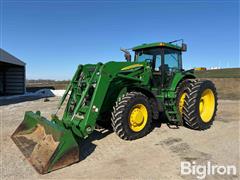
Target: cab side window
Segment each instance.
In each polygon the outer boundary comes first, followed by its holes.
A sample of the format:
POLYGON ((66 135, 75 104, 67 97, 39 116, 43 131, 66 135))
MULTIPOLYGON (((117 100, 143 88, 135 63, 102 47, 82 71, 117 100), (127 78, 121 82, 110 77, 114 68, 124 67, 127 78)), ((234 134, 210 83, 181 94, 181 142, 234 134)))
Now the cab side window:
POLYGON ((170 70, 178 69, 180 68, 179 65, 179 61, 180 53, 178 51, 166 49, 164 53, 164 59, 166 66, 167 64, 170 70))
POLYGON ((160 71, 161 61, 161 55, 156 55, 156 59, 155 66, 154 70, 156 71, 160 71))
POLYGON ((139 53, 138 56, 137 61, 140 62, 149 61, 147 62, 152 62, 153 58, 153 55, 149 54, 139 53))

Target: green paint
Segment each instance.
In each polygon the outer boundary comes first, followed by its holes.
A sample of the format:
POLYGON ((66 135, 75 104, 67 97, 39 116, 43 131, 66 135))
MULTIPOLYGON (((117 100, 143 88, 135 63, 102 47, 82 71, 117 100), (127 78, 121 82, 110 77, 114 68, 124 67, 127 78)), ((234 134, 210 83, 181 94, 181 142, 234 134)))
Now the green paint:
MULTIPOLYGON (((176 95, 175 91, 178 84, 185 78, 196 78, 190 71, 182 71, 180 67, 171 72, 166 72, 162 69, 160 70, 162 75, 155 77, 152 65, 149 61, 137 62, 137 60, 134 62, 113 62, 93 64, 79 65, 59 104, 58 109, 60 109, 66 99, 68 94, 70 94, 64 113, 63 117, 58 117, 56 114, 52 115, 52 120, 50 121, 33 112, 26 112, 24 123, 29 130, 37 124, 42 124, 49 133, 56 137, 60 144, 51 160, 47 169, 47 172, 52 171, 55 163, 67 152, 72 148, 76 148, 78 140, 87 138, 94 129, 97 121, 101 119, 105 113, 111 112, 114 105, 118 98, 127 92, 134 89, 146 94, 152 94, 156 100, 164 106, 163 108, 169 120, 170 121, 179 124, 180 120, 176 104, 176 95), (154 83, 154 77, 156 81, 154 83)), ((163 53, 165 48, 181 51, 181 47, 179 46, 167 43, 153 43, 151 44, 146 44, 134 47, 133 51, 149 48, 154 48, 159 49, 160 46, 159 54, 163 53)))
POLYGON ((183 47, 174 44, 162 42, 158 42, 154 43, 144 44, 137 46, 133 47, 132 50, 134 50, 134 51, 143 49, 147 48, 162 47, 167 47, 172 48, 177 50, 181 50, 182 48, 183 47))

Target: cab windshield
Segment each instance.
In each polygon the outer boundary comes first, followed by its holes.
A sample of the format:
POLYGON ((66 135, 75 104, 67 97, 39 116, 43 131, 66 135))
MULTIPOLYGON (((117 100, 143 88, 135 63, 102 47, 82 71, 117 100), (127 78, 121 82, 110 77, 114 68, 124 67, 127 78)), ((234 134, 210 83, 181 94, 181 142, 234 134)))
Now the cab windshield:
POLYGON ((151 49, 145 49, 139 50, 135 52, 135 57, 134 61, 137 62, 149 62, 152 66, 152 68, 156 70, 160 67, 162 63, 170 69, 181 69, 181 51, 173 50, 175 49, 163 48, 153 48, 151 49), (163 57, 162 55, 163 53, 163 57))
POLYGON ((161 53, 161 48, 156 48, 152 49, 145 49, 138 51, 136 51, 135 58, 135 62, 145 62, 143 61, 153 62, 154 59, 156 55, 160 55, 161 53))

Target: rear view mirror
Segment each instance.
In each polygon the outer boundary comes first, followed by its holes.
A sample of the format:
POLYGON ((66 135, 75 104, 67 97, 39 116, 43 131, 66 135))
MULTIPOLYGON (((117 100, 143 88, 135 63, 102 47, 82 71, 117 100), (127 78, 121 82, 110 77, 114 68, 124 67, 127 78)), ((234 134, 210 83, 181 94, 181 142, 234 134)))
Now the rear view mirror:
POLYGON ((182 44, 182 51, 187 51, 187 44, 183 43, 182 44))
POLYGON ((129 62, 131 61, 131 55, 129 53, 125 53, 124 55, 125 59, 129 62))
POLYGON ((124 56, 127 61, 130 62, 131 62, 131 55, 129 51, 123 48, 120 48, 120 50, 124 52, 124 56))

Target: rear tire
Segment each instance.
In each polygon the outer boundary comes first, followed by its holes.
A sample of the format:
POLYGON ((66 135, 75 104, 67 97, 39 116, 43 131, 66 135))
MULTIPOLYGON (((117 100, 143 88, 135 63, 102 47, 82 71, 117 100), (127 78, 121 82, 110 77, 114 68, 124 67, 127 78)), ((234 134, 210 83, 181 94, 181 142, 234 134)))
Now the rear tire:
POLYGON ((199 81, 191 82, 189 87, 187 88, 185 100, 182 113, 185 124, 192 129, 199 130, 204 130, 210 128, 213 123, 214 119, 216 115, 217 107, 217 94, 215 86, 212 82, 208 80, 203 80, 205 81, 199 81))
POLYGON ((150 132, 151 128, 152 118, 152 113, 151 104, 149 103, 149 99, 143 94, 139 92, 130 92, 125 95, 116 102, 116 104, 113 109, 111 121, 112 121, 112 125, 113 129, 120 138, 126 140, 132 140, 140 138, 146 135, 150 132))
POLYGON ((176 95, 177 95, 176 99, 176 103, 178 110, 178 111, 181 116, 183 122, 183 115, 182 117, 183 109, 184 105, 185 107, 185 99, 188 87, 190 87, 190 83, 191 84, 193 80, 189 79, 186 79, 182 81, 178 86, 176 90, 176 95))

